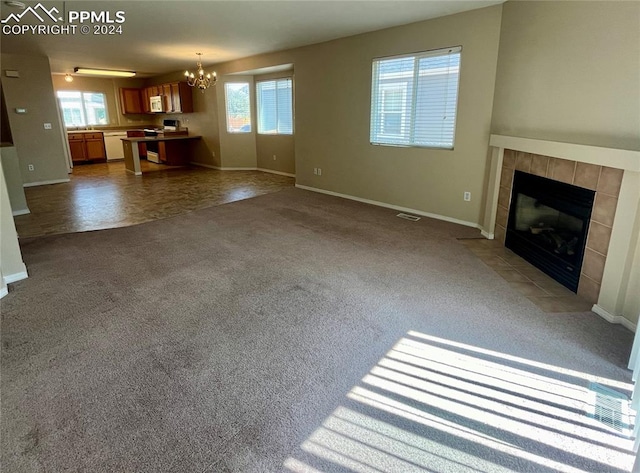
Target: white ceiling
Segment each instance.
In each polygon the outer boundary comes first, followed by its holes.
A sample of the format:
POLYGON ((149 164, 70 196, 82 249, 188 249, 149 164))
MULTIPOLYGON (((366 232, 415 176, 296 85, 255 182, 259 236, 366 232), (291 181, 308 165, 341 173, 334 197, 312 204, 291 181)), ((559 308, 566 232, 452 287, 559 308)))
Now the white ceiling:
MULTIPOLYGON (((55 6, 65 18, 69 11, 110 11, 112 16, 118 11, 125 11, 125 21, 122 25, 123 34, 105 36, 92 34, 58 35, 2 35, 1 51, 7 53, 48 55, 53 73, 71 73, 76 66, 127 70, 135 70, 142 76, 150 76, 195 67, 196 52, 203 52, 202 63, 208 65, 267 52, 286 49, 447 15, 500 3, 505 0, 432 0, 372 1, 312 0, 282 1, 264 0, 250 1, 139 0, 135 1, 46 1, 41 3, 48 9, 55 6)), ((9 6, 2 0, 0 15, 4 20, 12 13, 20 14, 21 10, 9 6)), ((42 24, 30 14, 22 18, 21 23, 38 24, 42 24)), ((38 2, 23 2, 34 7, 38 2)))

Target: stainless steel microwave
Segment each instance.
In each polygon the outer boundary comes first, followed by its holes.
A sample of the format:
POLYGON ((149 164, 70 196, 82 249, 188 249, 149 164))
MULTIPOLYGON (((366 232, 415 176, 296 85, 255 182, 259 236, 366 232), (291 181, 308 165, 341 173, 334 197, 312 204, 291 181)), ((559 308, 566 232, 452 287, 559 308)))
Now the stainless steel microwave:
POLYGON ((152 96, 149 98, 150 102, 150 108, 151 112, 163 112, 163 105, 164 99, 163 101, 163 96, 157 95, 159 96, 152 96))

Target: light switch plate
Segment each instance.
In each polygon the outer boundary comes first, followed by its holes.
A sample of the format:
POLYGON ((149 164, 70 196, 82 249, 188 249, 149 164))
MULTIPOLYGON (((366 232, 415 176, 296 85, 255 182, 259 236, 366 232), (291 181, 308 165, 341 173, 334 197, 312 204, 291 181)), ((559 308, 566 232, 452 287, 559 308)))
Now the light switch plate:
POLYGON ((52 124, 50 123, 44 123, 44 129, 49 130, 53 129, 52 128, 52 124))

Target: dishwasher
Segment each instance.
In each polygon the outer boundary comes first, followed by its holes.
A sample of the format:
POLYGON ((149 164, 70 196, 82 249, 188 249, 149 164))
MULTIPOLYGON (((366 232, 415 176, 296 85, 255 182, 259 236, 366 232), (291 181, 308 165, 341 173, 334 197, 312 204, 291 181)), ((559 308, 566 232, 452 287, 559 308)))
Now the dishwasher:
POLYGON ((122 140, 120 139, 128 137, 126 132, 119 131, 117 132, 104 132, 104 140, 107 158, 107 161, 118 160, 124 159, 124 152, 122 140))

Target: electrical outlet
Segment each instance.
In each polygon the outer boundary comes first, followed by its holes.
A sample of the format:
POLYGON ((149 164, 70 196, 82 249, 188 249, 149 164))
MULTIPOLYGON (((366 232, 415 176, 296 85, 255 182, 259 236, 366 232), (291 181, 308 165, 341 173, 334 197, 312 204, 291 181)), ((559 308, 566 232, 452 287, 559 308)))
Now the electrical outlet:
POLYGON ((317 175, 318 173, 318 168, 314 168, 313 171, 314 175, 317 175))
POLYGON ((467 191, 468 192, 464 192, 463 199, 464 197, 464 201, 471 201, 471 193, 467 191))
POLYGON ((215 158, 216 156, 215 151, 212 151, 212 157, 215 158))
POLYGON ((273 156, 273 160, 275 161, 277 159, 275 153, 273 156))
POLYGON ((47 130, 51 130, 52 128, 52 124, 50 123, 44 123, 44 129, 47 130))
POLYGON ((30 171, 34 171, 34 169, 35 169, 33 164, 29 164, 28 166, 28 170, 30 171))
POLYGON ((322 170, 321 168, 317 168, 317 175, 320 176, 322 175, 322 170))

